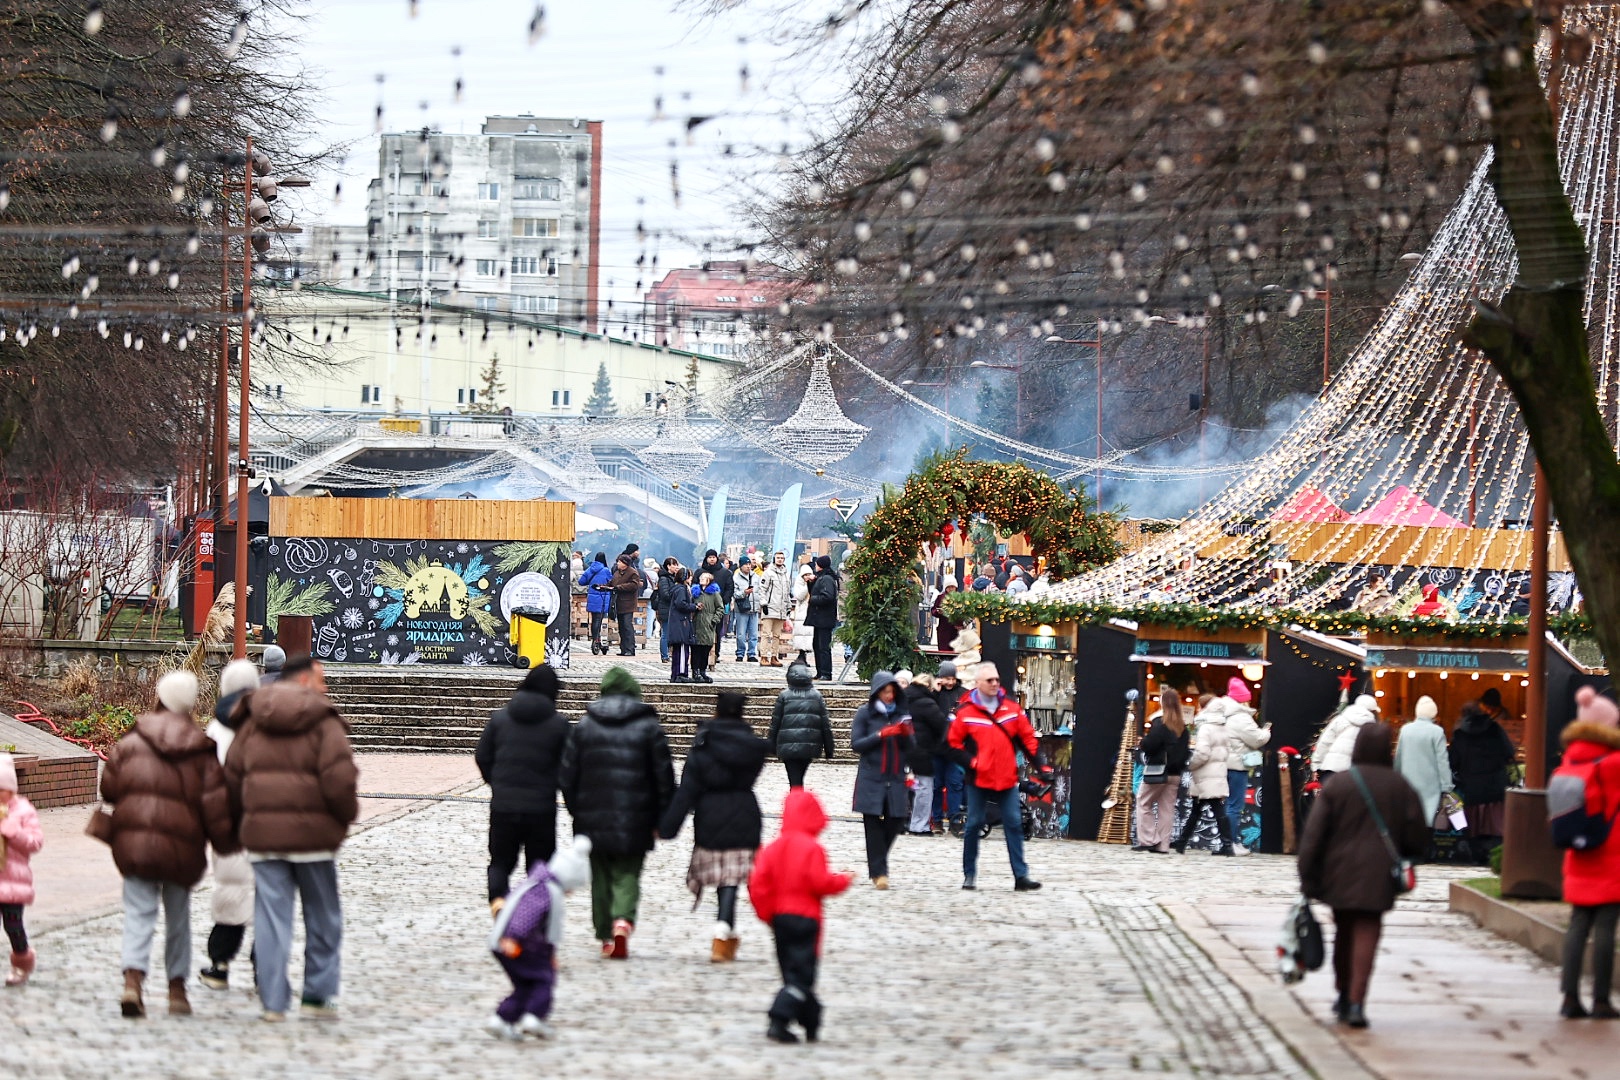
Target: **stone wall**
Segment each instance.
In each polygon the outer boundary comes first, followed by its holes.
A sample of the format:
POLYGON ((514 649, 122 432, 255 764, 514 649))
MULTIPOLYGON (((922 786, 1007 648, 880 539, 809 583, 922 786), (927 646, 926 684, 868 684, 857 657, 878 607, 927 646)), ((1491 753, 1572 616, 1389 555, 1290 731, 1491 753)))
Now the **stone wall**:
MULTIPOLYGON (((16 673, 39 677, 59 677, 74 663, 86 660, 105 670, 124 668, 133 670, 142 682, 163 666, 175 666, 185 657, 185 643, 141 640, 123 641, 94 641, 34 639, 0 643, 0 659, 16 673)), ((230 644, 210 646, 208 653, 208 668, 217 671, 230 659, 230 644)), ((250 644, 249 656, 257 661, 264 647, 250 644)))

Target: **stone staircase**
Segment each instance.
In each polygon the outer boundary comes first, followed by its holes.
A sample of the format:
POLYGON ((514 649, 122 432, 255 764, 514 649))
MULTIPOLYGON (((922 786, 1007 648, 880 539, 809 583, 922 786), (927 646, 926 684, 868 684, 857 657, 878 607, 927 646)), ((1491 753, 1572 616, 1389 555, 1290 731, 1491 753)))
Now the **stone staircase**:
MULTIPOLYGON (((325 669, 331 698, 351 726, 351 743, 359 752, 471 753, 490 714, 505 705, 521 680, 522 672, 494 668, 468 674, 455 670, 332 666, 325 669)), ((658 710, 675 755, 683 757, 700 721, 711 716, 717 692, 730 689, 748 696, 745 717, 760 735, 767 733, 778 686, 715 683, 711 685, 644 683, 644 699, 658 710)), ((838 760, 854 760, 848 749, 848 730, 853 714, 867 699, 867 691, 859 686, 822 686, 835 732, 838 760)), ((574 718, 583 715, 585 704, 597 696, 598 680, 564 678, 558 710, 574 718)))

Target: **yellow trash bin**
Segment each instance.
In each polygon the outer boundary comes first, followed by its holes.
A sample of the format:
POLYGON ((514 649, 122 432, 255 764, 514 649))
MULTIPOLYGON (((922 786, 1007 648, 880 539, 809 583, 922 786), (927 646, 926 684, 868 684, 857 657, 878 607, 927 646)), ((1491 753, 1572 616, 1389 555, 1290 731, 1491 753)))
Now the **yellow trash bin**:
POLYGON ((516 650, 515 667, 530 668, 545 662, 546 630, 550 612, 539 607, 517 607, 512 610, 509 628, 509 641, 516 650))

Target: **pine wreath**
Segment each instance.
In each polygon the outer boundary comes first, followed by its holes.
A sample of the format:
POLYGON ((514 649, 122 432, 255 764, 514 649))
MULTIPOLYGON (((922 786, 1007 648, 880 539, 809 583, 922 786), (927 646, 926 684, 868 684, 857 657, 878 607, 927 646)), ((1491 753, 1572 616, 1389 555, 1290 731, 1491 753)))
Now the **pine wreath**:
POLYGON ((943 541, 945 525, 982 515, 1004 534, 1025 534, 1035 555, 1043 558, 1054 581, 1112 561, 1120 552, 1111 515, 1096 512, 1094 502, 1078 489, 1064 489, 1049 476, 1020 463, 968 460, 963 450, 934 461, 908 478, 898 495, 884 498, 864 521, 862 540, 843 565, 845 620, 839 636, 860 651, 859 670, 868 679, 876 670, 917 669, 926 662, 917 645, 914 616, 921 597, 919 584, 910 570, 925 543, 943 541))

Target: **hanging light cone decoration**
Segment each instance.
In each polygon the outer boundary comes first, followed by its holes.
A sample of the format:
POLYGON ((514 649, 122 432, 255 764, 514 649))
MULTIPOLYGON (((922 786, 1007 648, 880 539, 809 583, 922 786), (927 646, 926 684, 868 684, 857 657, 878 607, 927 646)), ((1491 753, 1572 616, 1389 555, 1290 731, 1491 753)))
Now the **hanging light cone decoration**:
POLYGON ((715 455, 695 439, 686 421, 686 402, 680 393, 669 394, 668 411, 662 428, 655 439, 647 446, 637 452, 637 456, 654 472, 676 484, 693 481, 705 471, 715 455))
POLYGON ((861 443, 869 429, 849 419, 843 412, 836 398, 830 379, 828 355, 824 349, 814 357, 809 382, 798 410, 789 418, 772 429, 777 446, 795 459, 820 469, 846 457, 861 443))
POLYGON ((581 443, 570 450, 557 464, 564 475, 555 486, 578 502, 583 502, 600 495, 614 485, 615 481, 600 468, 588 444, 581 443))

